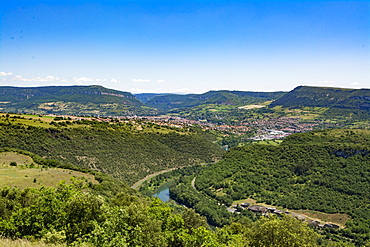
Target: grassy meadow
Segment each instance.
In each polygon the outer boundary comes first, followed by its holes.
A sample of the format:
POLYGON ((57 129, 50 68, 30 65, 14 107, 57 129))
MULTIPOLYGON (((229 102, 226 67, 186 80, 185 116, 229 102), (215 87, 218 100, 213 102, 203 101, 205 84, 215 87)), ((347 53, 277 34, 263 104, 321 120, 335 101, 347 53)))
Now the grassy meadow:
POLYGON ((71 177, 85 177, 87 181, 91 182, 95 184, 98 183, 94 178, 94 175, 65 169, 55 168, 44 168, 34 163, 32 159, 28 156, 20 154, 13 152, 2 152, 0 155, 0 187, 7 186, 14 186, 23 189, 28 187, 32 187, 37 188, 43 185, 47 187, 54 187, 62 180, 69 181, 71 177))

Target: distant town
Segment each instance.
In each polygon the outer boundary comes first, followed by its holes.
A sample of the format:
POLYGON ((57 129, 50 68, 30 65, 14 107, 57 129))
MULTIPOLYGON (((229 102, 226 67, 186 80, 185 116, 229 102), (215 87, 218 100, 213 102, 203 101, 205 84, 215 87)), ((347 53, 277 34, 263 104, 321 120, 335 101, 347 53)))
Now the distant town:
POLYGON ((335 127, 331 124, 322 121, 302 122, 300 117, 283 117, 264 119, 253 119, 250 121, 244 121, 237 125, 219 124, 211 123, 206 120, 190 120, 185 118, 174 116, 165 115, 159 116, 125 116, 103 117, 87 117, 64 115, 47 115, 50 116, 67 118, 73 120, 93 120, 103 122, 112 122, 110 121, 124 122, 128 123, 134 121, 142 121, 154 123, 161 126, 166 126, 176 128, 182 128, 196 126, 204 130, 214 130, 224 132, 225 137, 231 135, 229 134, 240 136, 254 131, 256 134, 248 139, 257 141, 268 140, 282 139, 292 134, 307 132, 315 129, 335 127))

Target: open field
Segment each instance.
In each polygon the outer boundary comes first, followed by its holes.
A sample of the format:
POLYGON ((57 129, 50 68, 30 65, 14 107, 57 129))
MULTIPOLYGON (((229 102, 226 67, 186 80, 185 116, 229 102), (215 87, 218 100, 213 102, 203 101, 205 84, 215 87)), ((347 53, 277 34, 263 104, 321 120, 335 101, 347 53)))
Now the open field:
POLYGON ((248 105, 244 106, 238 107, 238 109, 243 109, 248 110, 253 109, 266 107, 266 105, 248 105))
POLYGON ((293 212, 299 214, 304 215, 310 218, 313 218, 321 220, 321 221, 333 223, 342 226, 346 225, 345 224, 350 218, 348 215, 344 214, 336 213, 338 214, 329 214, 316 211, 308 210, 290 210, 293 212))
POLYGON ((271 145, 277 146, 277 145, 281 144, 283 140, 257 140, 259 141, 254 141, 251 143, 256 144, 271 145))
POLYGON ((23 189, 29 187, 39 187, 42 185, 49 187, 54 187, 62 180, 69 182, 71 177, 84 177, 90 182, 95 183, 99 183, 94 179, 94 175, 65 169, 55 168, 43 168, 33 163, 33 161, 30 157, 12 152, 4 152, 0 154, 0 187, 7 186, 14 186, 23 189), (10 163, 12 162, 16 162, 16 166, 11 166, 10 163))

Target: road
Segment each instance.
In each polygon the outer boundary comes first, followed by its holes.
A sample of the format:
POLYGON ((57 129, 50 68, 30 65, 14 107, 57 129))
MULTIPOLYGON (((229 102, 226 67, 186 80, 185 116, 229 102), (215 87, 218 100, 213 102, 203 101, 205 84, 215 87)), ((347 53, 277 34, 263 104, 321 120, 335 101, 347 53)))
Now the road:
POLYGON ((148 175, 144 178, 138 181, 133 185, 132 184, 131 188, 136 189, 138 190, 143 182, 144 182, 160 174, 168 172, 179 168, 171 168, 169 169, 168 169, 156 172, 152 174, 148 175))
POLYGON ((195 176, 191 182, 191 186, 197 191, 196 187, 195 186, 195 182, 196 178, 195 176))

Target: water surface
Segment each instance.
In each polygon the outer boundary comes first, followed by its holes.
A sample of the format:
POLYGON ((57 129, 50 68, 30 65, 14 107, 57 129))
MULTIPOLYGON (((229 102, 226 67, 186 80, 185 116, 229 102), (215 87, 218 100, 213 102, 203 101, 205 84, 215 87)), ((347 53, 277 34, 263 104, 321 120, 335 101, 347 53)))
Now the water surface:
POLYGON ((156 193, 152 195, 155 196, 162 200, 164 202, 170 201, 169 200, 170 198, 169 189, 172 183, 172 181, 169 181, 160 186, 155 192, 156 193))

